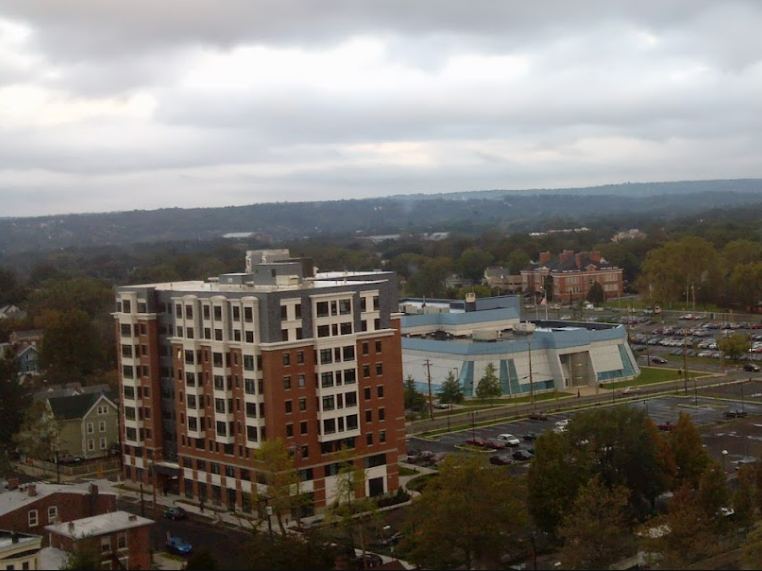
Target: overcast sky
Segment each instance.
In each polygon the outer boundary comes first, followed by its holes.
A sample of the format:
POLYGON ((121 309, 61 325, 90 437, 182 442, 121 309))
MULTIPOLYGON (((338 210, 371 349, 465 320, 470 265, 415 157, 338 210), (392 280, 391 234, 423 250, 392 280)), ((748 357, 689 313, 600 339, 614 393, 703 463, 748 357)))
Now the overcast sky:
POLYGON ((3 0, 0 4, 0 216, 360 197, 496 188, 516 189, 643 181, 762 177, 762 2, 682 0, 519 1, 507 0, 164 0, 3 0))

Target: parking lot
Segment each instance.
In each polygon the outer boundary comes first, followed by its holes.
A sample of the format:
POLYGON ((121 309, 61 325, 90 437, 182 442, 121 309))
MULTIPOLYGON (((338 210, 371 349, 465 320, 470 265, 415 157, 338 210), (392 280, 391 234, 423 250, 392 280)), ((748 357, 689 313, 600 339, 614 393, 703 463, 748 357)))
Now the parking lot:
MULTIPOLYGON (((762 446, 762 380, 743 384, 749 392, 741 401, 741 385, 731 385, 711 390, 719 397, 738 400, 720 400, 699 394, 695 398, 689 386, 689 396, 671 396, 629 401, 629 405, 645 409, 655 424, 676 423, 681 411, 690 414, 694 423, 699 426, 707 442, 707 447, 718 460, 722 458, 721 450, 727 449, 726 461, 729 465, 746 455, 758 455, 762 446), (744 409, 749 415, 748 419, 728 420, 722 416, 725 411, 744 409)), ((574 418, 574 412, 551 414, 547 420, 522 420, 502 423, 486 427, 479 427, 446 434, 432 439, 413 437, 408 438, 408 452, 427 450, 436 453, 445 452, 449 453, 462 452, 466 440, 475 437, 486 440, 495 439, 501 434, 512 434, 522 442, 518 449, 533 449, 533 442, 523 439, 529 433, 539 434, 554 428, 557 421, 574 418)), ((480 454, 503 453, 486 451, 472 452, 480 454)), ((529 466, 527 462, 515 469, 522 470, 529 466)), ((518 448, 505 450, 510 453, 518 448)))

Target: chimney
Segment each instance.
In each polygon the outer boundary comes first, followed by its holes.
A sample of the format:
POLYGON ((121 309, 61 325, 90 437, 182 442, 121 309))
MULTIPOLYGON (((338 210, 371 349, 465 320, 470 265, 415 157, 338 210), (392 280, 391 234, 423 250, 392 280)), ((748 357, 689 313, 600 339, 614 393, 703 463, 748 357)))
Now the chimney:
POLYGON ((576 254, 575 257, 575 266, 579 269, 581 269, 582 265, 582 254, 576 254))
POLYGON ((137 515, 131 514, 130 514, 128 518, 128 520, 132 522, 137 521, 137 515))
POLYGON ((12 491, 18 489, 19 485, 19 479, 17 478, 10 478, 6 486, 9 491, 12 491))
POLYGON ((17 544, 19 541, 19 537, 18 533, 14 530, 11 534, 11 538, 12 544, 17 544))
POLYGON ((89 494, 95 498, 97 498, 99 494, 99 490, 98 485, 94 483, 90 483, 89 488, 89 494))
POLYGON ((73 533, 75 526, 76 525, 72 522, 69 522, 68 525, 68 529, 70 533, 73 533))
POLYGON ((574 256, 574 251, 572 250, 565 250, 560 254, 559 255, 559 262, 562 263, 566 262, 569 259, 573 256, 574 256))
POLYGON ((33 497, 37 496, 36 484, 29 484, 27 487, 28 495, 29 497, 33 497))
POLYGON ((552 257, 551 253, 548 251, 544 252, 541 252, 539 258, 539 264, 543 264, 549 261, 552 257))

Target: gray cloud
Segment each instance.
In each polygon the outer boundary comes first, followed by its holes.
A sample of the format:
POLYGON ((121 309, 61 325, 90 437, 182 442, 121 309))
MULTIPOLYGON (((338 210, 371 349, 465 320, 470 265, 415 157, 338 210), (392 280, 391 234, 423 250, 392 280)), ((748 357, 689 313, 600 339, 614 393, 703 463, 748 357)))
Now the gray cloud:
POLYGON ((222 5, 200 0, 166 0, 162 2, 95 3, 84 0, 5 0, 0 17, 0 215, 218 204, 472 189, 583 185, 609 182, 762 176, 762 37, 755 28, 762 16, 762 5, 756 2, 560 0, 542 2, 437 0, 366 2, 351 0, 229 0, 222 5))

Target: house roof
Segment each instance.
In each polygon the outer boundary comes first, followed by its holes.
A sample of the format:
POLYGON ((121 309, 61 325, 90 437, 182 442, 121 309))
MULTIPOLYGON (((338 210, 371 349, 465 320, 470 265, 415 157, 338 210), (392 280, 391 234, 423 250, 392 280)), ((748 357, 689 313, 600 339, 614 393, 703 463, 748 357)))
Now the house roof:
POLYGON ((105 383, 83 387, 77 382, 49 386, 45 389, 35 392, 34 397, 35 400, 44 400, 61 397, 67 397, 75 395, 98 393, 105 393, 108 398, 116 403, 117 394, 110 390, 109 385, 105 383))
POLYGON ((93 407, 101 398, 105 398, 112 406, 116 405, 108 398, 104 392, 99 393, 79 394, 75 395, 49 398, 48 402, 55 417, 59 419, 71 420, 82 419, 93 407))
POLYGON ((54 484, 42 482, 38 482, 34 484, 36 488, 36 495, 29 497, 28 488, 28 483, 15 490, 0 493, 0 516, 13 512, 19 509, 27 507, 45 497, 53 494, 64 493, 82 495, 88 495, 92 493, 90 487, 91 483, 97 487, 100 495, 116 495, 111 489, 111 483, 106 480, 99 480, 99 481, 77 484, 54 484))
POLYGON ((603 257, 598 261, 590 256, 586 251, 578 254, 571 253, 571 255, 564 256, 558 255, 554 256, 549 260, 542 263, 536 262, 532 262, 526 271, 534 271, 542 268, 546 268, 552 272, 569 272, 586 271, 589 266, 593 266, 596 270, 611 269, 618 269, 618 267, 608 262, 603 257), (577 257, 579 255, 579 264, 577 257))
POLYGON ((123 511, 119 511, 62 523, 46 526, 46 530, 77 540, 86 537, 95 537, 153 524, 155 521, 123 511))
POLYGON ((16 358, 20 357, 29 350, 33 350, 37 353, 37 349, 30 345, 14 345, 10 343, 2 343, 0 346, 0 356, 5 355, 6 351, 10 350, 15 352, 16 358))

